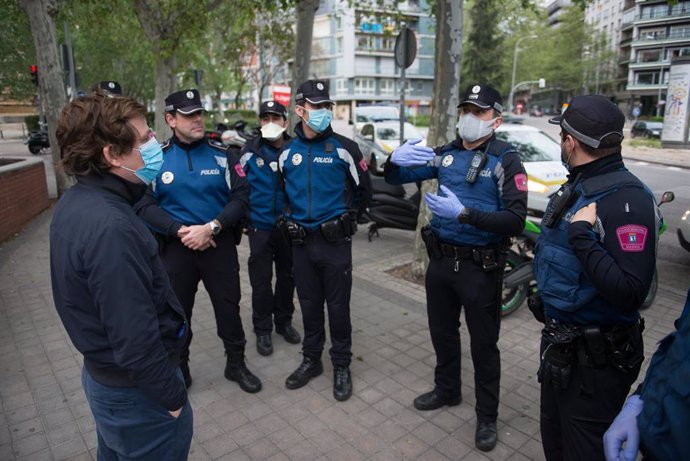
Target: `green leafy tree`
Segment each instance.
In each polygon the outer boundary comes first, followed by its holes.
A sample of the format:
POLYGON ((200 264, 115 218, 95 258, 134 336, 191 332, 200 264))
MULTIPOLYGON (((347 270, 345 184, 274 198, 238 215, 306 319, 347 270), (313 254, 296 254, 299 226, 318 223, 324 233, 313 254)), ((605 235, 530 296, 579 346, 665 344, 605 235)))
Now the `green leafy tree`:
POLYGON ((499 87, 503 84, 505 72, 502 64, 505 51, 504 42, 504 33, 501 27, 500 14, 500 2, 496 0, 474 0, 469 11, 469 33, 466 38, 466 44, 463 61, 461 81, 468 84, 472 82, 483 82, 499 87))
POLYGON ((36 64, 36 60, 28 18, 20 8, 16 0, 0 0, 0 31, 0 89, 0 100, 28 100, 36 94, 36 88, 31 81, 30 72, 30 66, 36 64))

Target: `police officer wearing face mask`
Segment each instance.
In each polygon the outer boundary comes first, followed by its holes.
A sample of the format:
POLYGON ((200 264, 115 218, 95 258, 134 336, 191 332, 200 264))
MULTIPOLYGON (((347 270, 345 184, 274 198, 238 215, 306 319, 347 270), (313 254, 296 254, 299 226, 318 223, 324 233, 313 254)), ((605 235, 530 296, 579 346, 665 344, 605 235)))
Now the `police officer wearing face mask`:
POLYGON ((292 243, 295 281, 304 321, 303 362, 286 380, 287 389, 297 389, 307 384, 309 380, 323 372, 321 357, 325 342, 324 315, 324 301, 327 306, 331 342, 330 355, 334 370, 333 394, 336 400, 345 401, 352 395, 352 380, 349 367, 351 360, 351 342, 350 299, 352 280, 352 236, 356 230, 356 219, 365 209, 371 197, 371 182, 366 163, 357 145, 349 139, 333 132, 330 125, 333 103, 330 99, 326 81, 308 80, 300 85, 297 91, 295 111, 302 121, 295 128, 296 138, 286 145, 278 160, 288 201, 283 226, 292 243))
MULTIPOLYGON (((237 155, 221 144, 206 138, 202 113, 203 109, 198 89, 177 91, 166 98, 166 121, 173 130, 173 135, 163 147, 164 163, 148 192, 136 206, 137 213, 161 238, 160 253, 175 292, 184 308, 191 325, 192 311, 199 281, 203 281, 215 313, 218 335, 222 339, 227 358, 225 372, 226 379, 237 382, 244 391, 252 393, 261 390, 261 381, 246 368, 244 352, 246 341, 239 312, 240 288, 238 255, 236 250, 246 212, 249 186, 237 155)), ((192 336, 191 329, 180 363, 187 387, 191 386, 192 379, 189 367, 189 348, 192 336)))
POLYGON ((561 146, 563 162, 569 170, 568 180, 549 202, 542 223, 542 232, 536 248, 535 271, 541 301, 532 299, 531 307, 541 321, 545 321, 541 344, 541 361, 538 377, 541 384, 541 435, 546 460, 563 460, 604 459, 602 436, 622 406, 632 383, 636 380, 643 360, 642 325, 638 310, 649 290, 655 269, 657 240, 660 221, 654 197, 642 182, 626 169, 621 154, 625 117, 616 105, 600 94, 574 97, 563 114, 549 121, 561 126, 561 146))
POLYGON ((463 307, 470 336, 471 354, 474 366, 477 422, 475 441, 477 448, 484 451, 492 450, 496 446, 500 371, 500 357, 497 345, 500 323, 502 276, 508 237, 521 233, 526 215, 527 191, 527 178, 518 154, 511 145, 496 139, 494 131, 502 122, 502 100, 500 94, 491 86, 476 84, 468 87, 460 104, 457 128, 458 138, 447 145, 433 149, 409 142, 395 149, 384 167, 385 180, 393 185, 438 178, 440 195, 427 194, 426 201, 434 216, 430 225, 423 228, 422 233, 430 258, 426 276, 427 311, 431 336, 437 359, 434 389, 414 399, 414 407, 423 412, 461 403, 460 357, 460 312, 463 307))
POLYGON ((266 356, 273 352, 271 335, 274 324, 277 333, 284 337, 287 342, 297 345, 302 339, 292 325, 292 317, 295 309, 293 301, 294 287, 292 272, 292 251, 290 243, 277 226, 279 219, 282 215, 285 198, 278 171, 278 157, 284 145, 290 138, 285 132, 287 127, 287 110, 283 105, 275 101, 271 100, 262 102, 259 112, 261 135, 253 139, 243 148, 240 160, 250 186, 249 201, 249 220, 248 231, 250 247, 248 266, 249 276, 252 289, 252 318, 257 341, 256 346, 259 354, 266 356), (272 286, 272 270, 274 262, 276 274, 275 293, 272 286))

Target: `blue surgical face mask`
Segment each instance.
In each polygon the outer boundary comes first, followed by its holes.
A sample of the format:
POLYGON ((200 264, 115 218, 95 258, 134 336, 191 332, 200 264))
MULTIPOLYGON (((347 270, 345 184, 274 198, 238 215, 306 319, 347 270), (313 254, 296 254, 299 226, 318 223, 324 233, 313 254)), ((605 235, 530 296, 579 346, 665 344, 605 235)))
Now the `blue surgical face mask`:
POLYGON ((121 168, 134 173, 143 183, 148 185, 152 183, 160 171, 163 164, 163 152, 161 147, 155 137, 152 137, 145 143, 134 149, 139 151, 144 164, 144 166, 136 170, 133 170, 122 165, 121 168))
POLYGON ((313 130, 318 133, 321 133, 327 129, 330 124, 332 120, 333 114, 331 110, 327 109, 319 109, 311 110, 303 109, 309 113, 309 119, 306 124, 313 130))

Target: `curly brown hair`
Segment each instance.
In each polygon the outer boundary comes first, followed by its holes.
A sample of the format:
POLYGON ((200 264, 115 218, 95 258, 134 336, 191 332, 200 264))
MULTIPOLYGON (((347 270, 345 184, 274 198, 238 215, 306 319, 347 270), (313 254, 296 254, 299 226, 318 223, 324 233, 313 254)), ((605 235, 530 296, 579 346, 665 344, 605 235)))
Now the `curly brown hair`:
POLYGON ((59 118, 56 133, 61 151, 61 165, 68 174, 81 175, 106 172, 111 166, 103 157, 103 148, 109 144, 114 157, 128 153, 137 143, 138 134, 128 121, 136 117, 145 117, 147 108, 133 99, 125 97, 108 97, 99 92, 74 100, 63 108, 59 118))

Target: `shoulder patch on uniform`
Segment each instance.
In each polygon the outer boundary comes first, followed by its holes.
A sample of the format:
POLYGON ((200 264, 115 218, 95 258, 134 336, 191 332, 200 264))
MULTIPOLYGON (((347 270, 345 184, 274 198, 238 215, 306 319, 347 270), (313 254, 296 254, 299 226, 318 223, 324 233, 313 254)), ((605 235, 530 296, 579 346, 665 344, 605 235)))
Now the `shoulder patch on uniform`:
POLYGON ((616 233, 621 249, 626 252, 640 252, 644 250, 645 246, 646 237, 648 233, 648 227, 640 225, 630 224, 621 226, 616 229, 616 233))
POLYGON ((359 166, 362 171, 365 172, 368 170, 368 166, 364 158, 361 158, 359 162, 359 166))
POLYGON ((526 192, 528 191, 528 182, 527 175, 523 173, 519 173, 514 176, 515 185, 518 190, 526 192))
POLYGON ((246 176, 245 172, 240 163, 236 163, 234 166, 234 169, 238 176, 241 177, 246 177, 246 176))

